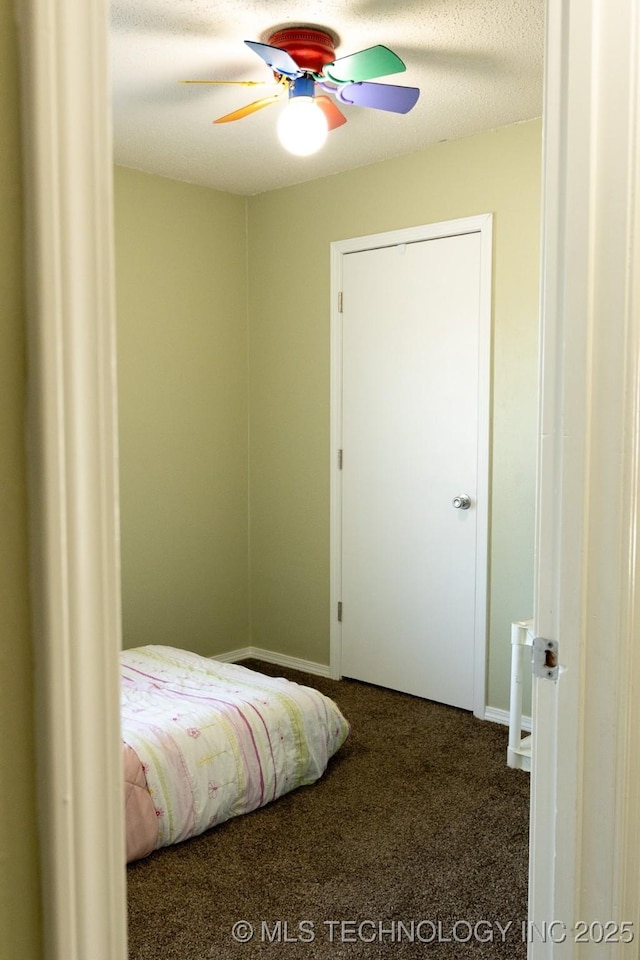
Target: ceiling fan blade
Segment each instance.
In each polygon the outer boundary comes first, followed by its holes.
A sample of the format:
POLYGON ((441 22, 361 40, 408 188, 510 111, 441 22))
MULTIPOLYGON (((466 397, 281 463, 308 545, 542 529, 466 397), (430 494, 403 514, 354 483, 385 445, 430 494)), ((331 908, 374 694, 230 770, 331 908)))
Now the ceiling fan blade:
POLYGON ((352 82, 363 81, 405 71, 406 67, 402 60, 388 48, 382 45, 377 45, 338 59, 324 66, 321 74, 336 82, 352 82))
POLYGON ((347 122, 347 119, 336 105, 332 99, 325 95, 315 96, 315 102, 323 112, 327 120, 329 131, 333 130, 347 122))
POLYGON ((343 103, 389 111, 404 114, 410 111, 417 101, 420 93, 419 88, 366 82, 357 82, 341 86, 336 92, 337 98, 343 103))
POLYGON ((241 119, 259 110, 280 99, 280 94, 259 99, 213 121, 214 124, 224 123, 241 119))
POLYGON ((228 85, 254 86, 261 85, 266 85, 272 83, 272 81, 256 81, 252 80, 240 81, 218 80, 192 80, 189 79, 185 80, 179 80, 178 83, 189 84, 205 84, 228 85))
POLYGON ((290 55, 286 50, 267 44, 251 41, 244 41, 246 45, 263 59, 271 69, 284 76, 292 78, 300 77, 304 74, 290 55))

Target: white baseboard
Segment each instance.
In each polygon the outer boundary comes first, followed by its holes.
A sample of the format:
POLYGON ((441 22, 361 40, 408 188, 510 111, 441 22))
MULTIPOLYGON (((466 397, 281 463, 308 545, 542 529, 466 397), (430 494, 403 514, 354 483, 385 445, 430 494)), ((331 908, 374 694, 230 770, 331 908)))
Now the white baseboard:
POLYGON ((229 662, 234 663, 250 657, 254 656, 252 647, 248 646, 246 647, 237 649, 220 654, 213 655, 209 658, 224 662, 229 662))
MULTIPOLYGON (((270 663, 327 678, 331 677, 330 666, 298 658, 253 646, 248 646, 216 655, 211 658, 224 662, 238 662, 250 658, 258 659, 270 663)), ((509 726, 509 711, 493 707, 486 707, 484 714, 485 720, 509 726)), ((521 729, 527 733, 531 732, 531 717, 523 716, 521 722, 521 729)))
POLYGON ((330 666, 322 664, 252 646, 248 646, 214 656, 213 659, 225 662, 238 662, 251 657, 281 666, 319 676, 330 678, 330 666))
MULTIPOLYGON (((509 711, 503 709, 492 707, 485 707, 484 719, 493 722, 508 726, 509 724, 509 711)), ((527 716, 522 716, 521 723, 521 729, 527 732, 531 732, 532 726, 531 717, 527 716)))

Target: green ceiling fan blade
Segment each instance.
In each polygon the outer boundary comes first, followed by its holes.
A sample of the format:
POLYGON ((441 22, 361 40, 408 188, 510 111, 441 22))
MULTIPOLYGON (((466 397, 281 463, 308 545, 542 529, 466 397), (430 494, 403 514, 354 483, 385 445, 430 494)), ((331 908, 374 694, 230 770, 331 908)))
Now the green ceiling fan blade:
POLYGON ((330 80, 339 83, 364 81, 405 71, 406 67, 402 60, 388 48, 382 45, 378 45, 338 59, 324 66, 321 74, 330 80))

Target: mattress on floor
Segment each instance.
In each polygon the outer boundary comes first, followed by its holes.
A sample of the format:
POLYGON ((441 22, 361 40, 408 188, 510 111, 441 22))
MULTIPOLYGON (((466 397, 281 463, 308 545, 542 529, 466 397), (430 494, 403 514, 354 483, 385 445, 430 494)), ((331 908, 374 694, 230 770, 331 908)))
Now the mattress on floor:
POLYGON ((299 786, 315 782, 325 771, 328 761, 346 740, 350 726, 334 702, 318 691, 281 678, 268 677, 237 664, 227 664, 172 647, 152 645, 121 652, 121 709, 124 758, 129 770, 125 776, 127 795, 127 861, 144 856, 153 849, 179 842, 225 821, 263 806, 299 786), (142 773, 150 803, 139 791, 142 773), (134 751, 140 768, 127 751, 134 751))

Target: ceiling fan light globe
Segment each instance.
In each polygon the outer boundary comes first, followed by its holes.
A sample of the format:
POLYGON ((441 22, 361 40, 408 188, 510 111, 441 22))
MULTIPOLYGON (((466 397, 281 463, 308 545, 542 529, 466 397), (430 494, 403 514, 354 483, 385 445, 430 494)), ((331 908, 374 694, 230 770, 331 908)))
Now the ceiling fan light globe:
POLYGON ((325 143, 328 132, 328 125, 326 117, 321 109, 315 102, 313 97, 299 96, 291 98, 280 115, 277 126, 278 137, 283 147, 289 152, 298 156, 308 156, 318 151, 325 143))

